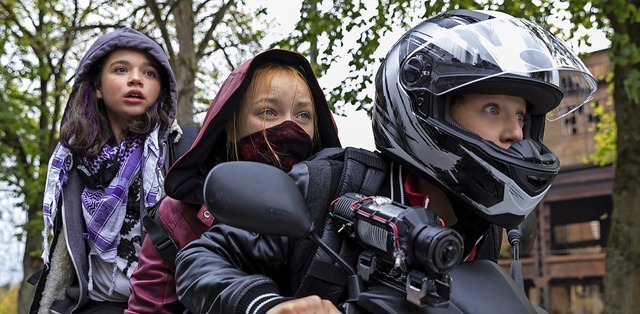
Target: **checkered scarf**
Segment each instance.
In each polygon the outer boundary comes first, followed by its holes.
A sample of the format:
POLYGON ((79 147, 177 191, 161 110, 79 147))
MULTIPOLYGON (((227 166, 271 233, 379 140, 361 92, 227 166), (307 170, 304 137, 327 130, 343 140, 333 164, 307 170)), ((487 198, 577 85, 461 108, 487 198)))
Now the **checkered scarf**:
MULTIPOLYGON (((142 171, 143 185, 144 190, 142 196, 146 207, 155 204, 160 198, 162 193, 162 175, 159 171, 162 164, 162 158, 157 139, 157 129, 144 140, 125 140, 116 147, 105 147, 99 156, 93 161, 85 164, 93 171, 100 169, 100 165, 106 160, 111 160, 115 158, 120 166, 115 176, 106 187, 85 187, 81 197, 87 232, 84 236, 93 244, 91 254, 98 254, 104 261, 115 263, 117 256, 117 246, 120 239, 120 231, 126 214, 127 198, 128 189, 136 175, 142 171)), ((69 171, 73 164, 73 158, 69 150, 58 144, 50 161, 45 189, 43 208, 45 227, 44 233, 45 241, 43 256, 44 261, 48 263, 48 234, 57 213, 61 189, 67 181, 69 171)))
POLYGON ((106 187, 95 187, 86 186, 81 195, 81 199, 83 206, 83 212, 88 234, 88 238, 93 244, 92 248, 104 261, 115 262, 119 235, 126 213, 126 209, 129 186, 133 181, 134 176, 139 172, 141 164, 143 147, 141 145, 141 139, 124 139, 121 144, 115 147, 105 146, 100 155, 89 163, 92 173, 97 173, 100 169, 100 165, 106 161, 115 159, 120 166, 116 175, 106 187))

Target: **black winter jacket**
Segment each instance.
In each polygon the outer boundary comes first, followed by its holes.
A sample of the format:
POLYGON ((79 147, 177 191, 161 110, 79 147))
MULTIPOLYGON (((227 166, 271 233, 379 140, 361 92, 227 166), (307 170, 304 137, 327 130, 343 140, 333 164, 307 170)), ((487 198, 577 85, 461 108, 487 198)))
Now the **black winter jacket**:
MULTIPOLYGON (((295 297, 304 297, 296 293, 318 249, 307 240, 286 237, 262 235, 218 223, 199 239, 192 242, 179 253, 177 259, 176 279, 178 298, 193 313, 264 313, 275 305, 295 297)), ((312 203, 327 209, 334 196, 329 193, 318 201, 316 175, 310 175, 307 164, 315 161, 311 160, 296 165, 289 174, 303 193, 308 206, 312 203)), ((387 196, 408 205, 408 200, 398 200, 407 171, 395 163, 391 163, 390 170, 379 195, 387 196)), ((476 259, 486 259, 496 261, 501 239, 501 232, 499 228, 491 226, 477 247, 476 259)), ((334 240, 340 236, 328 231, 326 225, 322 237, 325 242, 334 240)), ((352 249, 346 241, 342 241, 341 247, 332 247, 342 255, 352 249)), ((344 295, 320 296, 331 300, 338 304, 344 300, 344 295)), ((357 253, 350 251, 350 259, 357 253)), ((332 185, 335 186, 336 178, 332 178, 332 185)), ((341 273, 340 268, 336 266, 335 271, 341 273)))

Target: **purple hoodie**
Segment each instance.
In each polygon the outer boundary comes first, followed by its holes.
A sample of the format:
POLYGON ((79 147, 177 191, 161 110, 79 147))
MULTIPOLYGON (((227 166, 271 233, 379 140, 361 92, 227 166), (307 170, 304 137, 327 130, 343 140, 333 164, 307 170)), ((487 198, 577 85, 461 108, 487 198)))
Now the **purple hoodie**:
MULTIPOLYGON (((178 97, 177 84, 168 57, 160 45, 145 35, 131 28, 121 28, 98 38, 91 46, 80 61, 74 79, 74 83, 69 100, 73 99, 73 95, 78 91, 79 84, 85 80, 87 75, 94 63, 118 48, 133 48, 141 50, 149 54, 157 60, 163 71, 169 84, 169 88, 172 105, 168 113, 169 123, 170 126, 174 122, 177 110, 176 106, 178 97)), ((161 143, 165 141, 171 131, 169 127, 165 133, 158 136, 161 143)), ((64 122, 69 105, 68 101, 62 120, 64 122)))

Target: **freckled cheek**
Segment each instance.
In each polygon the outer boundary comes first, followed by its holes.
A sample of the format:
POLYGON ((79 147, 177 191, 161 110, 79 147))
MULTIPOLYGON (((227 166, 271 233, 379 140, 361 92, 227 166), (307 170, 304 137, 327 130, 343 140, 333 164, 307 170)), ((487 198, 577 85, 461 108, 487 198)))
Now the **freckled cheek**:
POLYGON ((251 133, 252 124, 251 121, 242 120, 242 118, 240 122, 239 120, 239 123, 237 131, 239 138, 242 138, 251 133))
POLYGON ((247 129, 244 135, 245 136, 258 132, 263 130, 263 129, 262 125, 254 124, 247 129))

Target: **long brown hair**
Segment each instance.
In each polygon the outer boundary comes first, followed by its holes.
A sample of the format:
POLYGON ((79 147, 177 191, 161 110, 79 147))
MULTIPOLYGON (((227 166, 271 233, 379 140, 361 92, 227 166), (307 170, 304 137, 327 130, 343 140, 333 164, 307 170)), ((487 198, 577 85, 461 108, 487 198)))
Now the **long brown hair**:
MULTIPOLYGON (((115 136, 109 122, 104 102, 97 97, 96 90, 105 61, 109 54, 94 63, 82 82, 77 83, 70 97, 60 130, 60 142, 76 156, 85 156, 91 158, 99 154, 104 146, 115 141, 115 136)), ((161 133, 169 129, 169 122, 168 113, 171 107, 168 76, 164 68, 158 66, 161 78, 161 91, 155 104, 147 108, 144 115, 131 120, 124 131, 124 137, 141 136, 148 136, 159 124, 161 133)))
MULTIPOLYGON (((238 146, 237 144, 240 139, 238 131, 240 118, 240 110, 248 101, 248 95, 257 93, 259 84, 263 84, 270 85, 275 74, 280 73, 289 74, 303 82, 309 94, 313 94, 305 77, 297 67, 290 65, 274 63, 265 63, 257 67, 252 75, 250 84, 244 94, 240 103, 236 106, 231 119, 227 125, 226 129, 227 133, 226 149, 227 153, 227 160, 239 160, 238 146)), ((314 113, 314 137, 312 140, 315 148, 320 146, 320 137, 318 129, 318 121, 317 114, 314 113)), ((266 142, 270 149, 270 152, 276 161, 280 164, 280 159, 268 140, 264 126, 262 132, 266 142)), ((316 104, 312 96, 314 112, 316 109, 316 104)))

